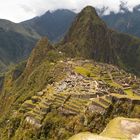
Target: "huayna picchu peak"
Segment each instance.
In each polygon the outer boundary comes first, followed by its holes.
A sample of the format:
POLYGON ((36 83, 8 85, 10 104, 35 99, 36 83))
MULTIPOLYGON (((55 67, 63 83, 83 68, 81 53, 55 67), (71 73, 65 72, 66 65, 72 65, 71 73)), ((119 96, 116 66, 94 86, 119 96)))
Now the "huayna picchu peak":
POLYGON ((61 47, 63 51, 71 57, 81 57, 94 59, 98 61, 115 64, 122 67, 134 72, 138 74, 140 69, 140 64, 139 66, 140 60, 139 58, 140 54, 140 39, 132 36, 114 31, 108 28, 106 24, 100 19, 96 12, 94 8, 90 6, 88 6, 82 10, 77 16, 71 27, 61 43, 62 47, 61 47))
POLYGON ((103 25, 104 24, 105 26, 105 24, 99 17, 97 13, 95 8, 91 6, 89 6, 85 7, 81 12, 80 11, 79 18, 82 18, 80 16, 84 17, 83 18, 83 21, 85 17, 85 23, 86 21, 91 22, 89 21, 93 22, 94 26, 96 24, 100 25, 98 24, 103 25))
POLYGON ((5 73, 0 75, 0 140, 139 140, 140 130, 140 77, 138 76, 140 69, 140 39, 136 37, 111 30, 107 26, 99 17, 93 7, 87 6, 76 17, 64 39, 57 44, 51 44, 46 36, 39 40, 29 57, 27 61, 22 62, 5 73))
POLYGON ((64 45, 63 50, 71 56, 76 56, 90 58, 94 58, 97 60, 106 62, 110 62, 114 63, 115 59, 115 54, 110 41, 110 35, 106 25, 98 16, 94 8, 89 6, 85 8, 84 8, 81 13, 77 16, 70 29, 66 36, 65 36, 63 41, 62 41, 64 45))

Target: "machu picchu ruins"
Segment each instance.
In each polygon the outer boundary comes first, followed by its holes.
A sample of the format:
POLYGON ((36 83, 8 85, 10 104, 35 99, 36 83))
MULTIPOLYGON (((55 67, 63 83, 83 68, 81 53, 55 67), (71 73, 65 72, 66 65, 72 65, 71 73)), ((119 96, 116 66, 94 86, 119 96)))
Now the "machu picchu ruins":
POLYGON ((58 113, 65 116, 77 116, 81 114, 92 113, 106 114, 108 110, 112 108, 115 103, 120 102, 125 102, 132 105, 133 107, 136 105, 140 106, 139 85, 140 79, 135 76, 131 74, 128 74, 114 66, 108 64, 104 65, 95 62, 91 60, 71 60, 71 62, 67 61, 62 62, 58 62, 68 67, 65 78, 57 82, 51 84, 41 91, 37 92, 35 96, 32 96, 31 99, 24 102, 19 110, 20 112, 24 113, 25 117, 25 122, 38 128, 42 127, 42 122, 46 115, 53 110, 57 110, 58 113))

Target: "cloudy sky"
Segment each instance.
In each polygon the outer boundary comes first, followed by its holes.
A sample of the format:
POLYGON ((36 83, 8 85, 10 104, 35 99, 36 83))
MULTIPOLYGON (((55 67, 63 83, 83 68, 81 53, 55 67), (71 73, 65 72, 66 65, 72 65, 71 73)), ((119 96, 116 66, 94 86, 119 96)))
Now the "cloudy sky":
MULTIPOLYGON (((91 5, 99 8, 103 6, 107 6, 111 9, 110 10, 118 11, 120 2, 120 0, 0 0, 0 18, 7 19, 16 22, 18 22, 32 18, 32 17, 41 15, 48 10, 54 10, 62 8, 71 9, 75 9, 76 11, 80 11, 81 9, 87 5, 91 5)), ((127 4, 130 9, 136 5, 140 4, 140 0, 121 0, 125 2, 127 1, 128 2, 127 4)))

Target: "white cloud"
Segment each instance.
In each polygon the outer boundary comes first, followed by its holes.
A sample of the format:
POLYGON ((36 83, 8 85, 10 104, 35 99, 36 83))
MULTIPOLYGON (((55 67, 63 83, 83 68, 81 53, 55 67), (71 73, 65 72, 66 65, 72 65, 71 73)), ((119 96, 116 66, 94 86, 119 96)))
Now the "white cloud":
MULTIPOLYGON (((91 5, 99 8, 103 6, 108 6, 110 10, 116 11, 120 10, 119 9, 120 0, 0 0, 0 18, 8 19, 13 21, 15 22, 19 22, 33 17, 42 14, 48 10, 53 10, 62 8, 67 9, 75 9, 78 11, 79 11, 84 7, 88 5, 91 5)), ((126 1, 128 2, 128 6, 132 9, 135 5, 140 4, 140 0, 123 0, 121 1, 126 1)))

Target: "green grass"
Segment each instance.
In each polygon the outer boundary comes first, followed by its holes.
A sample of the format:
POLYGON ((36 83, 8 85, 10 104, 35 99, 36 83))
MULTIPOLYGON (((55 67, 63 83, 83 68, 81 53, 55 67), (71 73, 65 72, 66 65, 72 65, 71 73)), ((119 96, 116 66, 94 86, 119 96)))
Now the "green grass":
POLYGON ((91 73, 89 70, 83 67, 75 67, 75 72, 76 72, 84 76, 86 76, 90 77, 91 73))
POLYGON ((66 104, 65 103, 64 108, 75 113, 80 113, 82 111, 78 109, 73 106, 69 105, 70 104, 66 104))
POLYGON ((33 100, 27 100, 23 103, 26 104, 32 104, 30 105, 35 104, 31 101, 33 100))
POLYGON ((75 104, 81 106, 79 105, 83 105, 87 103, 89 101, 87 100, 77 98, 79 99, 75 99, 71 98, 69 102, 71 102, 75 104))
POLYGON ((122 86, 115 82, 111 80, 109 80, 107 81, 109 85, 114 87, 121 88, 122 88, 122 86))
POLYGON ((130 97, 128 98, 135 98, 140 100, 140 96, 136 95, 132 90, 133 89, 127 89, 123 91, 130 97))
POLYGON ((137 96, 133 93, 132 89, 127 89, 123 91, 130 97, 132 97, 137 96))

